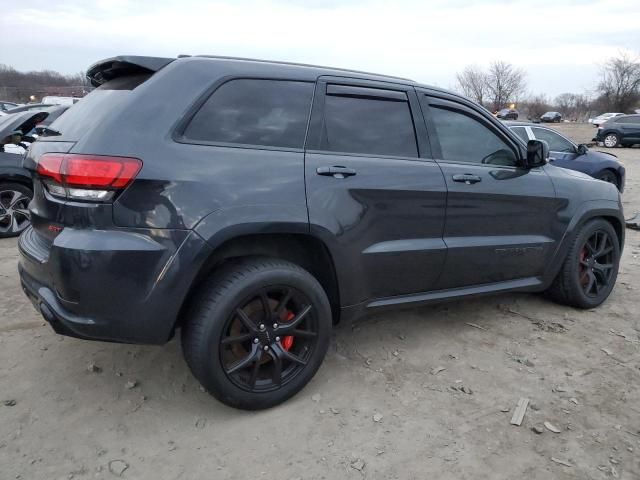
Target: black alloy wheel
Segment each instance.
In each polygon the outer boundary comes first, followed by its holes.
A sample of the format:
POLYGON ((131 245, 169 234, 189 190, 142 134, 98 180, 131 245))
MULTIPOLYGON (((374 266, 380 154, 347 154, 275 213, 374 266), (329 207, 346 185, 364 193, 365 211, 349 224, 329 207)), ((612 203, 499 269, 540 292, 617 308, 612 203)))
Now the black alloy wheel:
POLYGON ((220 341, 220 360, 226 375, 236 386, 251 392, 273 391, 288 383, 304 369, 313 353, 318 338, 317 323, 311 302, 303 293, 293 287, 276 286, 262 289, 241 302, 228 319, 220 341))
POLYGON ((313 377, 322 363, 329 345, 332 325, 332 311, 326 292, 314 276, 298 265, 285 260, 265 257, 248 257, 230 262, 216 270, 202 286, 185 319, 182 331, 182 344, 185 358, 192 372, 208 392, 224 403, 232 407, 250 410, 264 409, 280 404, 300 391, 313 377))
POLYGON ((582 248, 580 254, 580 267, 578 271, 580 285, 581 285, 586 296, 593 298, 597 298, 601 291, 608 289, 610 285, 615 265, 614 262, 614 246, 613 241, 608 232, 601 230, 597 230, 587 239, 582 248))

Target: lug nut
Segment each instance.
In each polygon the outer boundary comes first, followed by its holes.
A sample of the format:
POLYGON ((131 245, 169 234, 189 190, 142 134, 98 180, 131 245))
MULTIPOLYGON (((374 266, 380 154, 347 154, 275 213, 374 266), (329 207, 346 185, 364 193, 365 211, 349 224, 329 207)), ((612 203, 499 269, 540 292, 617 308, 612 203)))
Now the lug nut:
POLYGON ((264 351, 266 351, 270 348, 269 347, 265 345, 263 348, 264 351))
POLYGON ((278 335, 275 339, 276 342, 279 342, 280 341, 280 337, 278 335))
POLYGON ((259 327, 260 330, 264 330, 265 329, 265 325, 264 324, 260 324, 259 327))
POLYGON ((259 343, 259 339, 258 338, 254 338, 254 341, 253 339, 254 344, 258 344, 259 343))
POLYGON ((278 328, 278 324, 276 323, 274 323, 273 326, 274 329, 278 328))

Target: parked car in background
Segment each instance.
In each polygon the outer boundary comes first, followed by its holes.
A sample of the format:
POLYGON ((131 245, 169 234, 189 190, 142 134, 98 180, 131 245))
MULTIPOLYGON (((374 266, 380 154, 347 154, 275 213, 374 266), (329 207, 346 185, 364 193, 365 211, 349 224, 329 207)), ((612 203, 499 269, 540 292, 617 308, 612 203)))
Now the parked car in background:
POLYGON ((517 120, 519 115, 519 112, 515 109, 506 108, 501 110, 500 110, 496 113, 496 117, 503 120, 517 120))
POLYGON ((12 102, 0 101, 0 112, 6 112, 6 111, 19 106, 19 104, 12 102))
POLYGON ((34 110, 40 110, 43 108, 49 108, 53 106, 51 104, 37 103, 27 104, 18 106, 10 109, 4 113, 10 114, 17 113, 34 110))
POLYGON ((562 115, 558 112, 550 111, 552 112, 547 112, 540 117, 540 122, 547 123, 558 123, 562 121, 562 115))
POLYGON ((553 129, 538 124, 523 122, 505 122, 513 132, 517 134, 525 143, 531 140, 545 140, 549 146, 550 152, 549 162, 556 166, 582 172, 594 178, 614 184, 620 192, 624 192, 625 180, 625 168, 617 159, 615 155, 605 152, 600 152, 590 149, 585 144, 576 144, 553 129))
POLYGON ((41 136, 29 149, 23 163, 34 175, 35 194, 30 206, 32 225, 20 236, 20 277, 24 292, 56 332, 76 337, 133 343, 165 344, 180 329, 186 362, 206 390, 228 405, 248 409, 269 408, 293 396, 312 379, 327 352, 333 324, 384 309, 507 291, 549 292, 557 301, 579 308, 593 308, 605 301, 614 287, 625 233, 620 195, 614 186, 573 171, 547 164, 548 148, 544 141, 530 140, 526 144, 484 108, 456 94, 405 79, 340 69, 255 60, 212 57, 156 58, 127 56, 98 61, 87 73, 96 89, 52 124, 53 136, 41 136))
POLYGON ((609 112, 611 113, 605 113, 598 116, 594 118, 590 118, 588 121, 596 127, 597 127, 603 124, 609 120, 615 117, 624 115, 624 113, 613 113, 609 112))
POLYGON ((48 114, 47 112, 18 112, 20 113, 5 116, 0 118, 0 238, 19 235, 29 224, 30 217, 27 207, 33 196, 32 174, 22 166, 24 150, 34 139, 28 135, 48 114), (18 153, 10 153, 9 149, 16 149, 18 153))
POLYGON ((78 102, 82 98, 74 97, 52 96, 45 96, 42 100, 42 104, 55 105, 63 105, 70 106, 78 102))
POLYGON ((635 114, 631 115, 624 115, 614 117, 598 127, 596 137, 592 140, 603 143, 605 147, 611 148, 619 146, 632 146, 636 144, 640 144, 640 114, 635 114))
POLYGON ((34 129, 36 134, 40 135, 44 133, 46 129, 48 129, 50 125, 69 109, 71 105, 55 105, 47 108, 43 108, 42 111, 48 113, 47 117, 42 120, 42 121, 35 125, 34 129))

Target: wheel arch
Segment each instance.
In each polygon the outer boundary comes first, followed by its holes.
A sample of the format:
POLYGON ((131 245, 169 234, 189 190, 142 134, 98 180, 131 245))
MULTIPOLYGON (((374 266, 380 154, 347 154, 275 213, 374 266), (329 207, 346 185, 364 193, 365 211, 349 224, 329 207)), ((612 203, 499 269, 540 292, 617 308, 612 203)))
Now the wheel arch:
POLYGON ((598 178, 602 173, 609 172, 614 174, 616 178, 618 187, 619 189, 622 182, 621 173, 615 168, 611 166, 607 166, 600 169, 593 175, 594 178, 598 178))
POLYGON ((210 239, 209 244, 213 248, 211 252, 201 265, 189 289, 176 320, 176 327, 183 323, 196 295, 204 281, 221 268, 234 262, 249 257, 270 257, 289 261, 298 265, 306 270, 315 277, 325 290, 332 308, 334 323, 339 322, 340 312, 340 295, 334 261, 329 250, 322 240, 306 232, 293 231, 271 232, 265 233, 259 228, 254 231, 247 231, 243 229, 233 235, 225 234, 223 240, 217 243, 214 248, 210 239))
POLYGON ((544 275, 544 284, 546 289, 551 284, 561 268, 570 245, 582 226, 592 219, 602 218, 610 223, 613 227, 618 237, 621 253, 624 247, 625 229, 624 219, 619 203, 609 200, 595 200, 584 202, 571 219, 563 237, 544 275))
POLYGON ((18 171, 14 171, 14 168, 13 169, 0 171, 0 183, 17 183, 29 188, 29 189, 33 191, 33 181, 30 176, 18 171))

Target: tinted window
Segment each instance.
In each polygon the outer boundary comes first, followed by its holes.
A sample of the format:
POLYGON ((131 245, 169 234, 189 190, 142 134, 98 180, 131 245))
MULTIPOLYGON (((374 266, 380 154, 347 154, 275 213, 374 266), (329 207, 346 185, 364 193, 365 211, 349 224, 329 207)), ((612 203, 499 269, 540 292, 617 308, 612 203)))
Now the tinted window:
POLYGON ((529 139, 526 131, 524 127, 512 127, 511 130, 515 133, 526 143, 527 143, 529 139))
POLYGON ((484 124, 473 118, 461 112, 431 105, 431 113, 439 140, 443 159, 458 162, 491 164, 496 165, 517 165, 516 155, 507 143, 506 143, 484 124))
POLYGON ((536 127, 532 127, 532 131, 535 138, 539 140, 543 140, 547 142, 551 151, 571 153, 575 152, 574 146, 567 140, 560 135, 556 133, 549 130, 536 127))
POLYGON ((629 124, 640 123, 640 116, 627 116, 625 117, 616 117, 612 119, 611 118, 611 123, 620 123, 629 124))
POLYGON ((51 124, 51 128, 60 132, 63 136, 57 136, 54 140, 79 140, 83 134, 96 127, 100 126, 109 115, 122 109, 127 102, 133 90, 148 79, 151 75, 132 75, 114 79, 100 86, 71 107, 55 121, 51 124))
POLYGON ((248 79, 239 79, 227 82, 217 89, 194 116, 184 133, 185 138, 198 141, 245 144, 291 148, 303 148, 304 141, 314 84, 305 82, 248 79))
POLYGON ((418 157, 414 127, 408 102, 369 97, 327 95, 325 99, 325 137, 322 142, 321 149, 339 152, 411 157, 418 157))

